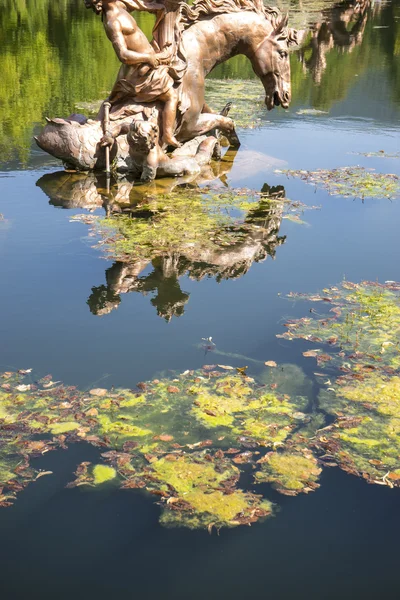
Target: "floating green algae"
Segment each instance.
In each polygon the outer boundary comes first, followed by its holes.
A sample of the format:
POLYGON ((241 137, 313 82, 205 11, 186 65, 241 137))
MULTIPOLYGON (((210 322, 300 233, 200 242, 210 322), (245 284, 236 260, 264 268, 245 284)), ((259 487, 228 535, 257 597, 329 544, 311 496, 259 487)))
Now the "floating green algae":
POLYGON ((318 429, 312 445, 320 454, 320 461, 328 465, 338 465, 348 473, 361 476, 369 482, 392 486, 399 485, 400 453, 400 284, 390 281, 383 284, 372 282, 363 282, 359 284, 344 282, 339 286, 323 290, 323 294, 305 295, 290 294, 291 298, 300 297, 311 302, 321 302, 329 310, 322 314, 312 309, 313 317, 286 322, 288 331, 280 337, 288 339, 303 339, 323 347, 305 351, 304 356, 316 358, 319 367, 329 375, 323 379, 324 373, 317 373, 324 385, 319 395, 319 408, 336 418, 333 424, 318 429))
MULTIPOLYGON (((221 258, 226 255, 226 262, 243 262, 240 252, 241 248, 255 247, 254 261, 265 258, 257 250, 263 240, 269 254, 274 255, 274 247, 283 243, 284 239, 277 236, 283 217, 301 222, 300 216, 307 209, 316 208, 286 199, 283 186, 271 187, 265 184, 260 192, 248 189, 202 188, 179 187, 170 193, 154 193, 144 190, 140 201, 135 201, 121 212, 112 212, 105 218, 83 215, 75 215, 72 220, 81 220, 90 226, 92 234, 99 238, 99 247, 110 257, 124 262, 153 259, 163 256, 180 255, 190 269, 190 264, 214 263, 221 270, 221 258)), ((192 268, 194 277, 196 267, 192 268)))
POLYGON ((261 470, 256 472, 254 480, 258 483, 265 482, 272 483, 274 488, 286 495, 296 495, 301 492, 307 493, 316 489, 320 485, 316 482, 322 470, 317 461, 310 451, 304 454, 288 452, 269 452, 259 461, 263 464, 261 470))
POLYGON ((220 112, 229 101, 233 103, 230 111, 229 116, 233 118, 237 127, 252 129, 261 125, 262 119, 266 112, 264 100, 265 93, 261 84, 257 79, 252 80, 206 79, 206 101, 208 106, 215 112, 220 112))
POLYGON ((275 257, 278 247, 285 243, 286 237, 279 235, 282 220, 287 217, 299 223, 301 214, 307 209, 314 209, 299 202, 292 202, 285 197, 285 189, 281 186, 271 187, 265 184, 260 192, 245 189, 205 188, 194 188, 184 187, 171 193, 152 193, 148 186, 129 206, 113 204, 115 210, 111 209, 105 219, 94 215, 75 215, 72 220, 78 220, 90 226, 89 237, 98 239, 96 248, 100 249, 106 258, 116 261, 106 272, 106 285, 94 286, 87 303, 92 313, 99 316, 105 315, 118 308, 123 293, 136 292, 152 296, 150 302, 156 309, 158 315, 168 321, 183 314, 190 295, 180 287, 180 278, 184 275, 198 281, 210 276, 218 281, 243 277, 253 264, 275 257), (143 273, 150 264, 152 268, 149 273, 143 273))
POLYGON ((366 157, 370 157, 377 158, 375 157, 384 158, 390 158, 388 159, 396 158, 400 158, 400 152, 388 153, 383 150, 379 150, 381 151, 377 151, 373 152, 373 151, 369 152, 361 153, 363 152, 357 153, 366 157))
POLYGON ((136 389, 95 389, 85 392, 52 381, 50 376, 33 382, 29 371, 2 373, 0 383, 0 506, 9 506, 28 483, 44 475, 31 467, 31 459, 53 450, 84 441, 101 449, 101 459, 98 465, 83 463, 78 466, 71 486, 93 486, 112 480, 123 489, 140 489, 158 499, 161 509, 160 522, 166 525, 208 529, 250 524, 273 513, 269 500, 239 487, 240 473, 251 470, 256 483, 268 482, 282 494, 293 495, 316 490, 322 467, 334 465, 369 482, 393 487, 400 485, 400 365, 399 353, 400 301, 400 284, 395 282, 358 284, 344 282, 317 295, 290 294, 290 300, 300 298, 312 304, 311 317, 286 322, 287 332, 280 337, 314 343, 317 347, 305 350, 303 355, 316 359, 319 369, 316 374, 321 388, 316 406, 311 385, 297 366, 276 364, 269 356, 257 381, 247 374, 247 367, 235 368, 228 365, 206 365, 202 368, 138 383, 136 389))
POLYGON ((99 485, 115 478, 117 474, 115 469, 106 465, 98 464, 94 466, 93 470, 94 484, 99 485))
POLYGON ((165 511, 172 511, 170 515, 163 517, 171 525, 173 521, 177 524, 187 524, 187 518, 194 528, 193 517, 204 527, 214 526, 218 529, 224 526, 235 526, 241 524, 248 524, 268 515, 272 512, 272 504, 253 494, 244 492, 236 487, 239 476, 239 469, 233 465, 229 459, 225 458, 221 450, 214 454, 205 451, 187 456, 168 455, 152 464, 157 479, 173 490, 174 495, 170 496, 165 505, 165 511))
POLYGON ((2 505, 7 506, 15 499, 15 494, 40 474, 30 467, 30 459, 49 451, 79 441, 85 441, 101 449, 104 464, 93 465, 85 462, 78 466, 75 479, 69 487, 94 486, 113 479, 124 489, 142 489, 159 498, 163 509, 161 523, 208 528, 249 524, 272 513, 271 504, 261 497, 238 487, 241 465, 251 464, 257 469, 257 460, 266 448, 282 447, 304 424, 304 411, 309 401, 307 397, 282 393, 278 384, 260 385, 246 374, 246 369, 236 369, 226 366, 205 365, 202 369, 140 383, 136 390, 95 388, 86 393, 53 381, 49 376, 36 383, 22 383, 28 372, 4 374, 0 397, 0 438, 2 445, 0 456, 2 505))
POLYGON ((328 312, 319 318, 314 316, 286 322, 287 332, 279 336, 288 339, 302 339, 339 348, 343 354, 337 352, 327 353, 319 347, 304 354, 308 356, 315 357, 319 365, 334 363, 339 365, 343 374, 348 370, 374 370, 378 368, 389 372, 400 367, 400 284, 393 282, 382 284, 374 282, 364 282, 357 284, 345 281, 339 286, 335 286, 323 290, 322 294, 302 295, 292 293, 288 296, 293 299, 301 298, 312 303, 318 302, 330 308, 328 312))
POLYGON ((117 477, 117 470, 110 466, 103 464, 99 464, 93 465, 89 462, 82 462, 77 468, 75 473, 76 479, 68 484, 67 487, 71 488, 86 485, 93 486, 97 486, 113 480, 117 477))
POLYGON ((306 171, 304 170, 277 170, 278 173, 285 173, 287 176, 299 178, 308 183, 323 187, 328 190, 329 194, 349 197, 362 198, 393 198, 399 196, 400 188, 399 177, 394 174, 386 174, 378 173, 371 169, 356 166, 354 167, 346 167, 329 170, 306 171))

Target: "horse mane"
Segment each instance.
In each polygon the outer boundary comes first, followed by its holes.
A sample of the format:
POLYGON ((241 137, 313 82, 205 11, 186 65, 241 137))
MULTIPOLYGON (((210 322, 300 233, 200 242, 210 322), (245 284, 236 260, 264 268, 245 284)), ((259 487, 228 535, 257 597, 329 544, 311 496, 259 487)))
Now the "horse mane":
POLYGON ((195 0, 191 6, 185 3, 181 4, 181 22, 185 30, 196 22, 203 19, 208 16, 212 15, 237 13, 244 11, 256 13, 270 22, 274 30, 279 30, 279 40, 287 40, 288 44, 297 44, 297 32, 294 30, 282 25, 287 18, 283 16, 279 8, 265 5, 263 0, 195 0))

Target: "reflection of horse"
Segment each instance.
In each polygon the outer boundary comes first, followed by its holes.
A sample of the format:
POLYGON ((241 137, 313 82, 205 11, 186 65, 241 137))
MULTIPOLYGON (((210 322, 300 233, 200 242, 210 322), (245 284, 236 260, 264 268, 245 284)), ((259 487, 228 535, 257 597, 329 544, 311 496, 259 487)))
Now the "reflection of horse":
MULTIPOLYGON (((177 134, 178 140, 184 141, 217 128, 229 135, 234 135, 234 123, 228 116, 212 113, 205 103, 205 77, 217 65, 236 55, 243 54, 250 59, 253 69, 262 82, 265 92, 265 102, 268 109, 281 105, 287 109, 291 98, 288 46, 296 41, 296 32, 287 28, 287 19, 282 17, 278 9, 265 7, 262 0, 219 0, 215 3, 208 0, 199 0, 186 16, 186 28, 182 35, 182 42, 188 57, 188 68, 183 78, 180 91, 181 100, 177 134)), ((38 145, 51 154, 80 170, 104 169, 104 152, 99 144, 102 134, 102 110, 95 120, 87 120, 81 115, 66 119, 52 119, 37 138, 38 145)), ((117 124, 138 117, 157 118, 158 106, 153 104, 139 105, 127 98, 112 105, 111 121, 117 124)), ((121 136, 112 149, 112 158, 126 159, 127 151, 125 136, 121 136)))
POLYGON ((207 277, 213 277, 219 282, 225 279, 236 279, 245 275, 253 263, 265 260, 268 256, 275 257, 276 248, 285 242, 285 238, 278 235, 282 217, 282 208, 279 204, 264 210, 262 224, 252 222, 251 216, 241 227, 242 240, 227 247, 221 247, 210 250, 196 246, 177 252, 153 257, 150 263, 146 260, 139 260, 123 262, 117 261, 106 271, 106 285, 94 286, 87 302, 92 313, 101 316, 109 313, 118 307, 121 301, 120 294, 135 292, 145 295, 154 293, 151 303, 157 310, 157 314, 169 322, 173 316, 183 316, 185 304, 189 301, 189 294, 182 290, 179 283, 179 278, 185 275, 192 279, 199 281, 207 277), (150 264, 154 268, 147 276, 140 275, 150 264))

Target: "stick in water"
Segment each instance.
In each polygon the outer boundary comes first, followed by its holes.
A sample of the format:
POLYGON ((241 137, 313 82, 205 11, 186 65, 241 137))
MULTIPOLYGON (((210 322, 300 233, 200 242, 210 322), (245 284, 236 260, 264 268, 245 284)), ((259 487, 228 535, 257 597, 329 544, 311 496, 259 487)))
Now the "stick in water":
MULTIPOLYGON (((104 104, 104 111, 103 130, 104 136, 108 132, 110 124, 109 113, 111 107, 111 103, 106 101, 104 104)), ((108 178, 109 178, 111 174, 110 169, 110 146, 106 145, 105 148, 105 164, 106 162, 105 171, 108 178)))

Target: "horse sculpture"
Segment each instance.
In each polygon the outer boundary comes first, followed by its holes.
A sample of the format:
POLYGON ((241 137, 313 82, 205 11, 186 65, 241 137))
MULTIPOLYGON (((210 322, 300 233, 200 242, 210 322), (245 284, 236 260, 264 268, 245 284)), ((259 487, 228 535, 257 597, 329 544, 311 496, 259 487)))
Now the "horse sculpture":
MULTIPOLYGON (((291 100, 289 46, 297 43, 296 31, 288 28, 287 19, 277 8, 266 7, 261 0, 197 0, 191 7, 183 3, 181 10, 182 31, 180 44, 187 61, 187 67, 178 86, 180 99, 175 130, 176 139, 181 143, 216 130, 221 130, 233 146, 238 143, 233 120, 224 114, 216 114, 205 103, 205 79, 215 66, 234 56, 241 54, 249 58, 255 73, 262 82, 265 92, 265 103, 269 111, 276 106, 288 107, 291 100)), ((126 135, 119 135, 135 120, 148 120, 160 125, 162 110, 160 103, 137 103, 128 95, 111 101, 110 124, 105 138, 103 124, 104 112, 103 105, 96 119, 88 119, 82 115, 73 115, 67 119, 48 119, 48 123, 36 140, 41 148, 64 162, 68 167, 83 171, 104 169, 105 164, 103 144, 111 145, 111 159, 117 169, 125 170, 129 164, 129 147, 126 135)), ((160 146, 158 152, 166 150, 160 146)))

